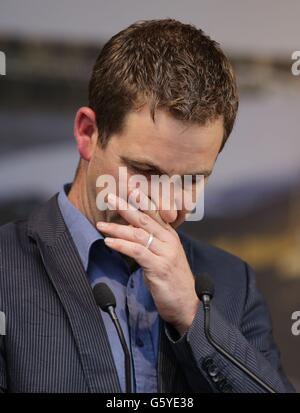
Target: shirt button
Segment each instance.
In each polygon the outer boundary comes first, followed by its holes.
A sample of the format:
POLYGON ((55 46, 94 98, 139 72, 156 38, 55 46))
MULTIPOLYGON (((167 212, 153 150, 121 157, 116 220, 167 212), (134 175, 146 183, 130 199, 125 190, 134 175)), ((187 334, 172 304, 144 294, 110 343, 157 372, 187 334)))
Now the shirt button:
POLYGON ((144 345, 143 341, 139 338, 137 338, 136 342, 139 347, 143 347, 144 345))

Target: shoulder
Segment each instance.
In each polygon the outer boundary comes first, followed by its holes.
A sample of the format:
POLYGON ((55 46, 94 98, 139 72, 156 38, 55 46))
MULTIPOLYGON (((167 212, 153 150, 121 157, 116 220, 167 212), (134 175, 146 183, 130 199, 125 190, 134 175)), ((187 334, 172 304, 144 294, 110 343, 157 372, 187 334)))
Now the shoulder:
POLYGON ((216 270, 221 268, 227 271, 229 270, 235 272, 245 272, 247 264, 240 258, 222 249, 199 240, 194 239, 182 231, 178 231, 178 234, 189 260, 193 266, 198 266, 202 263, 203 267, 207 266, 215 268, 216 270))
POLYGON ((238 257, 217 247, 208 244, 202 241, 194 239, 186 234, 182 231, 177 231, 183 246, 192 271, 195 276, 203 272, 209 273, 213 280, 215 285, 215 300, 219 298, 221 303, 225 298, 227 302, 231 300, 241 307, 243 307, 247 299, 250 283, 255 282, 255 275, 253 270, 245 261, 238 257))
POLYGON ((7 252, 11 248, 15 248, 19 246, 24 245, 24 243, 28 242, 28 237, 26 233, 27 231, 27 220, 20 220, 18 221, 14 221, 0 226, 0 251, 2 254, 7 252))
POLYGON ((2 280, 2 288, 7 281, 12 281, 23 275, 30 270, 32 262, 38 260, 39 256, 36 244, 28 234, 28 220, 20 220, 18 221, 10 222, 0 227, 0 276, 2 280))

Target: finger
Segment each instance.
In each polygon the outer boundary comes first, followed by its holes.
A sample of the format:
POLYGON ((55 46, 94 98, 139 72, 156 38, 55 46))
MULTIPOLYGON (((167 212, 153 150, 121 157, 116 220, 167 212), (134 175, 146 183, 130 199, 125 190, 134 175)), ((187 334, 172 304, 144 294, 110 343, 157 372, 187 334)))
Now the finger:
MULTIPOLYGON (((157 207, 156 203, 151 199, 143 192, 142 192, 140 188, 134 188, 130 194, 127 202, 131 203, 135 208, 139 209, 149 216, 157 222, 167 230, 177 237, 178 235, 176 231, 170 224, 165 221, 162 216, 162 212, 168 212, 172 213, 172 211, 163 211, 157 207)), ((175 212, 177 218, 177 208, 175 212)), ((173 222, 173 219, 169 220, 173 222)), ((169 214, 168 218, 171 216, 169 214)))
POLYGON ((174 186, 171 182, 167 187, 162 184, 155 185, 151 191, 151 199, 155 202, 158 207, 159 217, 168 225, 177 220, 178 213, 177 206, 175 200, 174 190, 174 186))
POLYGON ((113 249, 134 259, 138 264, 144 268, 148 268, 152 266, 153 268, 153 258, 156 257, 151 251, 140 244, 125 240, 122 239, 106 237, 104 241, 106 245, 113 249))
POLYGON ((160 213, 157 206, 154 201, 149 198, 146 194, 136 187, 130 194, 128 198, 128 202, 138 209, 142 211, 149 216, 155 221, 157 222, 166 229, 169 229, 170 226, 161 218, 160 213))
POLYGON ((157 222, 143 212, 136 209, 137 208, 129 204, 123 199, 119 197, 112 193, 108 194, 108 202, 111 209, 117 210, 121 217, 122 217, 130 224, 136 227, 142 228, 148 232, 153 234, 155 238, 156 238, 164 242, 170 241, 170 232, 166 230, 157 222))
MULTIPOLYGON (((114 223, 98 222, 97 227, 100 231, 106 234, 110 237, 117 238, 141 244, 142 246, 146 246, 149 240, 150 234, 141 228, 137 228, 132 226, 118 224, 114 223)), ((157 255, 161 255, 162 251, 166 244, 155 238, 154 238, 149 247, 150 251, 157 255)))

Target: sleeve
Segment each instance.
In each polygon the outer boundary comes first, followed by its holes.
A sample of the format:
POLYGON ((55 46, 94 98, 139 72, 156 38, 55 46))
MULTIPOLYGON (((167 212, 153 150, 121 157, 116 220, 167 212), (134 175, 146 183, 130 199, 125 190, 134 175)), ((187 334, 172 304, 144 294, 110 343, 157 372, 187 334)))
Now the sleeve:
MULTIPOLYGON (((255 273, 246 263, 247 286, 246 301, 240 326, 233 326, 226 320, 211 301, 211 334, 217 343, 246 366, 261 379, 274 388, 276 392, 285 393, 295 392, 293 386, 289 383, 282 370, 280 363, 280 356, 272 335, 272 327, 269 313, 263 299, 256 286, 255 273)), ((197 383, 201 383, 204 375, 213 392, 262 393, 264 390, 223 356, 208 343, 204 331, 204 312, 201 304, 189 330, 181 338, 169 323, 165 323, 165 332, 172 348, 181 366, 193 391, 198 393, 197 383)))
MULTIPOLYGON (((3 304, 2 293, 3 295, 2 286, 2 274, 0 271, 0 393, 4 393, 7 389, 7 375, 5 357, 5 345, 6 323, 6 318, 5 313, 3 310, 3 304)), ((2 267, 2 263, 0 260, 0 270, 2 267)), ((2 257, 1 250, 0 248, 0 258, 2 257)))
POLYGON ((0 299, 0 393, 4 393, 6 391, 7 387, 7 376, 6 372, 5 353, 5 315, 1 310, 1 296, 0 299))
POLYGON ((4 337, 2 336, 0 336, 0 393, 4 393, 6 389, 7 385, 6 383, 7 383, 6 375, 5 362, 3 351, 4 343, 4 337))

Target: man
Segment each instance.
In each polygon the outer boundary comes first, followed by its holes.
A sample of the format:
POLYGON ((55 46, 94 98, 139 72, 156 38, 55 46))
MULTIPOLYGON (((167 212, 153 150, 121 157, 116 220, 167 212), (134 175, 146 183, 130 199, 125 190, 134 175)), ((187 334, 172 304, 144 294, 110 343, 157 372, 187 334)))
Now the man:
MULTIPOLYGON (((102 210, 96 201, 102 189, 98 179, 105 174, 117 180, 120 167, 125 167, 129 177, 139 174, 148 180, 155 175, 179 176, 202 175, 207 179, 232 129, 239 104, 234 75, 230 64, 218 45, 195 27, 170 19, 138 22, 112 37, 102 50, 95 64, 89 86, 89 107, 81 107, 76 114, 74 131, 80 156, 80 161, 73 184, 68 184, 44 205, 32 213, 28 220, 8 224, 1 229, 1 271, 0 308, 6 316, 6 334, 1 336, 0 359, 0 386, 3 392, 120 392, 126 390, 123 352, 116 332, 108 314, 101 312, 94 299, 92 289, 98 282, 106 282, 117 298, 117 313, 131 354, 133 391, 138 392, 264 392, 262 388, 235 367, 209 344, 204 334, 203 308, 196 294, 194 277, 204 271, 211 273, 215 286, 215 295, 212 305, 211 331, 216 341, 278 392, 294 391, 281 370, 278 352, 273 340, 270 320, 264 303, 256 288, 254 273, 245 262, 225 252, 189 238, 177 229, 191 211, 177 206, 178 198, 172 193, 169 209, 162 208, 162 195, 145 194, 143 189, 132 188, 127 180, 129 194, 137 195, 132 205, 118 193, 108 195, 109 209, 102 210)), ((196 190, 196 180, 192 185, 192 192, 196 190)))

